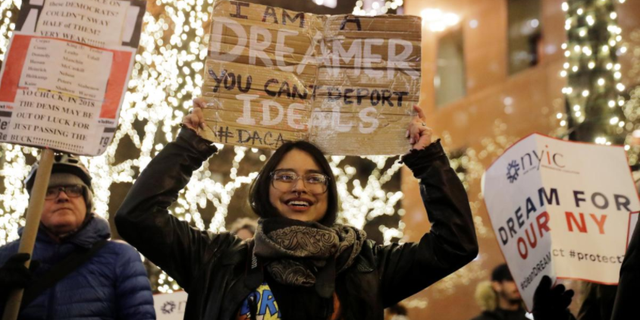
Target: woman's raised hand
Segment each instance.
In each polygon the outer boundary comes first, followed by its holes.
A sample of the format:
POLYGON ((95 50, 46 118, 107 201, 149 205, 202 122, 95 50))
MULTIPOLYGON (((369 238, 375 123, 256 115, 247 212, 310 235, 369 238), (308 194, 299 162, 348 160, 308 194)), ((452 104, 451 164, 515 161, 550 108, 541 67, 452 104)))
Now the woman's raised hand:
POLYGON ((426 118, 421 108, 415 105, 414 104, 413 108, 416 113, 416 115, 410 123, 406 133, 406 138, 408 138, 410 143, 412 147, 411 149, 420 150, 425 148, 431 144, 432 134, 432 129, 426 126, 426 118))
POLYGON ((206 107, 206 102, 202 97, 197 98, 193 99, 193 109, 187 115, 183 117, 182 124, 187 127, 197 132, 205 127, 205 122, 204 115, 202 109, 206 107))

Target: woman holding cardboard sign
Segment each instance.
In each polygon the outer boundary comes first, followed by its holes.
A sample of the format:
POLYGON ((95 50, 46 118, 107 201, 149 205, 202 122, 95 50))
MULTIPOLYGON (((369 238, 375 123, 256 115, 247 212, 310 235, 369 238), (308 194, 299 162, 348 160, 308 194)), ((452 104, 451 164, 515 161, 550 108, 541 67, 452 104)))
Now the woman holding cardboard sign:
POLYGON ((320 150, 312 144, 303 141, 289 142, 279 147, 266 163, 253 183, 249 201, 253 210, 261 219, 254 239, 243 241, 228 233, 214 233, 196 230, 168 213, 167 209, 187 183, 192 172, 218 150, 196 133, 204 125, 203 100, 195 99, 195 111, 183 119, 183 127, 175 141, 167 145, 149 164, 137 180, 116 216, 116 224, 121 235, 142 253, 168 273, 190 294, 184 319, 383 319, 383 309, 423 289, 468 263, 477 255, 478 247, 467 196, 463 187, 449 163, 439 142, 431 143, 431 130, 425 125, 423 112, 416 106, 417 115, 408 125, 407 136, 412 149, 402 159, 420 181, 422 196, 433 227, 418 243, 379 245, 368 239, 362 230, 335 223, 339 208, 336 184, 329 164, 320 150))

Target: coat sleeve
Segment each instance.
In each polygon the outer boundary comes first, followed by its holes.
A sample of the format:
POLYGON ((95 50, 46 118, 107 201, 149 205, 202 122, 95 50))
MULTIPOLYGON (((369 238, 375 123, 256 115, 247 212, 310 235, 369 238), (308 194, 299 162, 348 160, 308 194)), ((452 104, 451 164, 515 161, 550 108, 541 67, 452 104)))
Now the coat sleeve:
POLYGON ((611 319, 612 320, 630 319, 631 315, 637 314, 637 295, 640 290, 640 220, 638 220, 628 248, 621 266, 619 282, 611 319))
POLYGON ((414 151, 403 157, 403 161, 413 172, 414 176, 420 180, 420 192, 432 226, 430 232, 425 234, 418 243, 394 244, 385 246, 377 245, 375 252, 378 271, 381 277, 381 288, 383 303, 385 308, 418 292, 446 276, 454 272, 474 259, 478 253, 478 246, 471 212, 467 196, 463 186, 452 168, 438 140, 423 150, 414 151))
POLYGON ((611 316, 616 295, 617 286, 613 285, 606 285, 588 282, 584 282, 582 288, 583 292, 587 292, 578 313, 577 319, 582 320, 590 320, 611 319, 611 316))
POLYGON ((188 292, 194 276, 197 275, 203 260, 209 258, 204 254, 215 254, 222 242, 223 235, 212 234, 192 228, 187 222, 179 220, 168 212, 168 207, 177 199, 179 191, 185 187, 192 175, 217 149, 190 129, 182 128, 176 140, 166 145, 145 168, 132 187, 115 217, 115 224, 120 235, 149 259, 163 270, 188 292))
POLYGON ((148 277, 139 255, 133 248, 125 244, 121 244, 120 254, 116 266, 117 279, 116 284, 117 318, 125 320, 146 319, 156 319, 152 292, 148 277))

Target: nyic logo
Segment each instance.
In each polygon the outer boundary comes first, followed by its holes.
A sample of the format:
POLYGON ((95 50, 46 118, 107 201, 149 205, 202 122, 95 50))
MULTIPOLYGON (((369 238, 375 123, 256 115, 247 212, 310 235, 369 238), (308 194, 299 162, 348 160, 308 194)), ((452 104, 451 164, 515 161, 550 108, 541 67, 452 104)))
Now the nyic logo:
POLYGON ((175 310, 176 306, 176 305, 174 301, 167 301, 162 305, 161 310, 163 314, 170 314, 175 310))
POLYGON ((512 160, 508 163, 506 176, 508 181, 511 183, 515 182, 520 176, 520 170, 522 170, 522 176, 532 170, 539 170, 541 166, 553 169, 560 169, 565 168, 564 161, 564 155, 560 153, 550 151, 548 145, 545 145, 545 148, 539 151, 533 150, 524 154, 517 160, 512 160))
POLYGON ((510 183, 512 183, 518 179, 520 167, 516 160, 513 160, 508 164, 507 169, 507 179, 508 179, 510 183))

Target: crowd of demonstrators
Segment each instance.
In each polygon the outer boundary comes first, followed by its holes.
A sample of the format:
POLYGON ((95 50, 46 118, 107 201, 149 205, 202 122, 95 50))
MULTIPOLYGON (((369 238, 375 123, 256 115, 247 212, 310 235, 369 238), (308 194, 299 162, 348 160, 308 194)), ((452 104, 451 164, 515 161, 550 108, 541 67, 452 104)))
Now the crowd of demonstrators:
MULTIPOLYGON (((286 142, 270 157, 251 186, 249 204, 260 220, 242 218, 231 224, 229 232, 215 233, 195 229, 171 215, 167 210, 191 176, 218 149, 197 135, 203 123, 203 100, 196 98, 194 112, 185 117, 179 136, 154 158, 137 180, 116 216, 116 223, 121 235, 178 282, 189 295, 184 319, 312 319, 335 320, 376 319, 408 320, 407 309, 399 302, 467 264, 478 252, 476 237, 466 194, 438 141, 431 142, 431 130, 425 125, 423 113, 416 107, 417 116, 410 122, 407 135, 411 149, 402 159, 420 182, 421 195, 433 228, 416 243, 381 245, 366 239, 365 231, 336 223, 339 202, 335 179, 322 150, 305 141, 286 142)), ((19 319, 155 319, 150 283, 138 252, 128 244, 111 240, 108 222, 93 212, 91 176, 76 156, 58 153, 55 157, 33 254, 18 253, 19 240, 0 247, 0 315, 11 291, 25 288, 19 319), (29 270, 23 264, 31 259, 29 270)), ((634 319, 635 292, 640 291, 640 267, 639 262, 640 228, 636 228, 621 270, 620 287, 587 283, 577 320, 611 320, 634 319)), ((492 271, 491 280, 477 285, 476 298, 482 311, 474 320, 530 320, 507 264, 500 264, 492 271)), ((573 291, 552 283, 545 275, 534 293, 533 318, 537 320, 576 320, 567 307, 572 303, 573 291)), ((38 167, 37 163, 25 182, 26 191, 31 192, 38 167)))
POLYGON ((254 212, 260 217, 254 239, 243 241, 229 233, 214 233, 195 229, 171 215, 167 210, 188 182, 192 173, 217 151, 216 147, 196 134, 204 125, 203 100, 195 99, 193 112, 184 118, 182 128, 175 141, 166 145, 141 173, 118 212, 115 219, 120 235, 179 283, 189 295, 185 312, 185 319, 345 319, 382 319, 384 309, 423 289, 468 263, 477 256, 478 247, 467 195, 438 141, 431 142, 431 130, 425 125, 423 112, 416 107, 417 116, 407 125, 407 149, 412 148, 402 159, 420 182, 421 194, 433 228, 416 243, 381 245, 367 239, 363 230, 336 223, 339 202, 335 178, 324 154, 313 144, 302 141, 287 142, 278 148, 265 164, 251 186, 249 203, 254 212))
MULTIPOLYGON (((431 142, 431 130, 425 125, 423 113, 416 107, 417 116, 410 122, 407 137, 412 150, 401 159, 420 181, 421 195, 433 228, 416 243, 381 245, 366 239, 365 231, 336 223, 339 200, 334 176, 322 151, 312 144, 304 141, 287 142, 270 157, 251 186, 249 204, 260 219, 241 218, 231 224, 228 233, 214 233, 197 230, 169 214, 167 210, 196 169, 218 150, 196 134, 203 124, 203 100, 196 98, 194 112, 185 117, 179 136, 154 158, 137 180, 116 216, 116 222, 122 236, 172 277, 189 293, 185 319, 315 319, 330 320, 381 319, 408 319, 407 309, 398 302, 425 288, 464 265, 477 255, 478 247, 466 194, 438 141, 431 142)), ((18 253, 19 240, 0 247, 0 315, 11 291, 26 289, 18 319, 155 319, 150 284, 138 252, 127 244, 111 240, 108 222, 93 212, 91 176, 76 156, 59 154, 55 157, 33 254, 18 253), (23 264, 31 259, 30 269, 23 264)), ((584 297, 577 318, 568 311, 574 292, 551 282, 550 277, 543 277, 534 294, 533 318, 537 320, 610 320, 635 319, 635 293, 640 291, 640 267, 639 262, 640 228, 636 228, 621 269, 620 287, 586 283, 584 297)), ((491 272, 491 280, 478 285, 475 295, 482 312, 472 320, 530 320, 507 264, 500 264, 491 272)), ((38 167, 37 163, 25 182, 26 191, 31 192, 38 167)))
MULTIPOLYGON (((0 314, 2 314, 9 295, 14 289, 25 288, 19 319, 155 319, 150 283, 138 252, 128 244, 110 240, 109 224, 106 220, 92 212, 93 195, 90 174, 75 156, 62 154, 55 156, 51 175, 43 207, 41 221, 32 255, 25 253, 18 253, 19 241, 11 242, 0 248, 0 314), (30 270, 23 264, 31 258, 30 270)), ((35 164, 26 182, 26 189, 30 194, 39 165, 35 164)))

